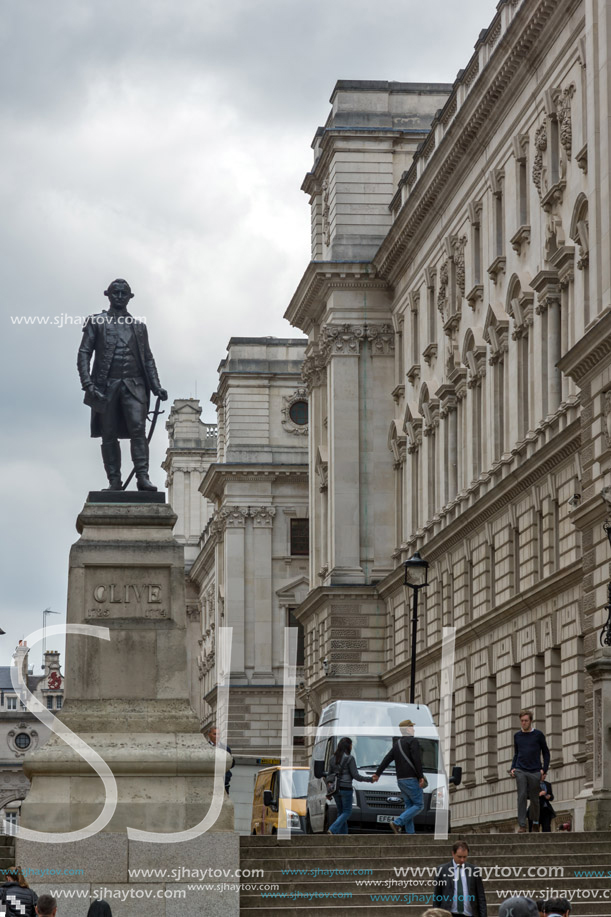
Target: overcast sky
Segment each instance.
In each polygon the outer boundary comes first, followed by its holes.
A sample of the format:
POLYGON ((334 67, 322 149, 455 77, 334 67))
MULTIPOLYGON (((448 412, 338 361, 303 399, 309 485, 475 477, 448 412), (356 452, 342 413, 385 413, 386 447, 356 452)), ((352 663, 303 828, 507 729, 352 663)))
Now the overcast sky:
MULTIPOLYGON (((17 641, 42 625, 42 609, 60 611, 48 623, 65 621, 68 551, 77 535, 73 524, 89 490, 106 486, 97 441, 88 438, 89 411, 84 406, 74 363, 81 334, 79 325, 14 325, 11 316, 83 316, 106 307, 103 291, 115 276, 127 278, 136 294, 129 310, 145 317, 162 382, 172 398, 199 395, 205 421, 216 420, 209 398, 216 386, 216 371, 231 335, 299 336, 281 317, 309 260, 309 202, 299 187, 312 162, 311 140, 329 112, 328 100, 337 78, 451 82, 470 57, 478 34, 495 16, 493 0, 162 0, 21 0, 3 4, 0 26, 0 131, 2 138, 0 256, 2 279, 0 504, 1 508, 0 597, 0 664, 8 664, 17 641)), ((161 487, 165 476, 159 468, 166 447, 165 416, 158 425, 150 476, 161 487)), ((31 661, 39 666, 42 649, 38 646, 31 661)))

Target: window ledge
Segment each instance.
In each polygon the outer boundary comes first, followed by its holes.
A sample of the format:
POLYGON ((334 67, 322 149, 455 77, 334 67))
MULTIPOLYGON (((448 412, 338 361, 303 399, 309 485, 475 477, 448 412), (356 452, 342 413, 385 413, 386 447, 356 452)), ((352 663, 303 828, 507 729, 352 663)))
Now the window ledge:
POLYGON ((530 244, 531 232, 531 226, 525 224, 520 226, 516 232, 512 237, 510 241, 514 250, 518 255, 522 253, 522 246, 530 244))
POLYGON ((488 268, 488 274, 495 284, 497 283, 499 275, 506 272, 506 256, 499 255, 501 256, 497 256, 488 268))

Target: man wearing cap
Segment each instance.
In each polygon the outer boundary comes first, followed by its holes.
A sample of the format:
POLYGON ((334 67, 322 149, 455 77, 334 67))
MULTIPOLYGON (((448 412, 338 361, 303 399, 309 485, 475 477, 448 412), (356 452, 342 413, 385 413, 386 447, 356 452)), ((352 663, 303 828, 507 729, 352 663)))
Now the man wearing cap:
POLYGON ((545 911, 546 917, 569 917, 571 908, 567 899, 563 898, 556 898, 547 900, 545 907, 545 911))
POLYGON ((402 735, 400 738, 394 738, 392 747, 375 772, 379 777, 393 760, 395 763, 397 782, 405 804, 405 810, 391 822, 390 826, 394 833, 399 834, 403 830, 408 834, 415 834, 414 817, 422 811, 424 807, 423 797, 424 777, 421 760, 421 752, 419 744, 414 737, 414 723, 408 718, 399 724, 402 735))
POLYGON ((516 896, 504 900, 500 906, 498 913, 500 917, 538 917, 538 910, 535 901, 527 897, 521 896, 516 896))

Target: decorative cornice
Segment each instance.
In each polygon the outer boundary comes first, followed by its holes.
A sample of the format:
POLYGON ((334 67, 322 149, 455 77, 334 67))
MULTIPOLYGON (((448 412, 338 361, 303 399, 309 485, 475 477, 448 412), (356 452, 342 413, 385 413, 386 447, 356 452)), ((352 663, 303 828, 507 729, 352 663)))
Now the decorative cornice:
MULTIPOLYGON (((247 483, 263 481, 268 482, 291 478, 295 480, 307 480, 308 471, 307 460, 304 456, 303 462, 273 464, 269 463, 212 463, 206 473, 199 488, 199 492, 210 501, 221 501, 227 483, 232 482, 247 483)), ((296 450, 298 455, 303 455, 307 448, 304 443, 303 449, 296 450)))
POLYGON ((600 318, 560 360, 558 365, 562 372, 567 375, 578 385, 583 388, 589 377, 600 371, 601 365, 611 359, 611 310, 603 314, 600 318))
POLYGON ((313 323, 319 320, 331 292, 337 290, 350 290, 355 291, 380 290, 384 291, 389 289, 387 282, 378 276, 371 262, 324 262, 312 261, 308 266, 284 316, 291 324, 308 333, 313 323))
MULTIPOLYGON (((380 276, 392 281, 401 272, 412 240, 420 238, 423 224, 438 212, 438 203, 459 168, 467 168, 473 158, 470 154, 472 146, 481 144, 483 128, 499 105, 499 99, 508 89, 517 76, 523 61, 537 44, 543 31, 552 17, 557 18, 561 13, 560 7, 566 5, 559 0, 540 0, 529 5, 528 11, 520 10, 512 22, 504 39, 485 68, 489 71, 489 79, 486 87, 476 99, 471 92, 461 107, 465 117, 462 129, 452 130, 439 142, 435 155, 416 183, 374 259, 373 263, 380 276), (513 33, 509 41, 509 32, 513 33)), ((452 128, 459 128, 454 120, 452 128)))

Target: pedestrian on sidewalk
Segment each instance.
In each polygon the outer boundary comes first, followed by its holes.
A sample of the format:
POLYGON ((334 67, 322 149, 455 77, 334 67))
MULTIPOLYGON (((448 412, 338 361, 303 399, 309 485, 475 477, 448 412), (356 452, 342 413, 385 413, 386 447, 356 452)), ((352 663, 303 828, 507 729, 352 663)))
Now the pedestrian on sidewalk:
POLYGON ((423 790, 426 784, 422 767, 420 746, 414 736, 415 729, 413 721, 406 719, 399 724, 403 736, 393 739, 392 747, 375 772, 378 778, 393 760, 395 764, 397 783, 404 800, 405 810, 391 822, 390 826, 394 833, 399 834, 403 830, 408 834, 415 834, 414 817, 424 809, 423 790))
POLYGON ((540 811, 539 799, 540 783, 546 779, 550 758, 550 753, 543 732, 533 727, 533 711, 523 709, 519 714, 521 727, 514 737, 514 755, 510 771, 511 776, 516 778, 518 818, 518 833, 526 833, 527 800, 530 799, 530 814, 534 831, 539 831, 540 811))
POLYGON ((6 871, 7 880, 0 884, 0 904, 4 904, 6 917, 36 917, 35 907, 39 896, 30 888, 19 865, 6 871))
MULTIPOLYGON (((551 824, 556 815, 555 811, 551 803, 554 798, 551 782, 542 780, 540 783, 539 802, 540 809, 539 818, 542 833, 550 833, 552 829, 551 824)), ((531 810, 529 806, 527 813, 529 832, 533 832, 533 821, 531 815, 531 810)))
POLYGON ((328 830, 328 834, 349 834, 348 823, 353 808, 353 781, 370 782, 377 782, 378 777, 370 777, 359 773, 354 756, 352 754, 352 740, 348 737, 342 737, 338 743, 337 748, 331 762, 329 776, 337 775, 337 788, 333 796, 337 809, 338 816, 328 830))
POLYGON ((504 900, 501 905, 498 913, 499 917, 538 917, 538 912, 536 903, 532 899, 522 896, 516 896, 504 900))
POLYGON ((220 740, 218 727, 213 726, 207 731, 206 736, 209 745, 226 751, 232 758, 232 762, 229 769, 225 772, 225 791, 229 796, 230 788, 230 782, 232 778, 232 769, 235 764, 235 760, 232 755, 230 747, 224 744, 220 740))
POLYGON ((112 917, 112 912, 109 904, 103 900, 95 900, 90 906, 86 917, 112 917))
POLYGON ((545 911, 546 917, 569 917, 571 908, 569 901, 564 898, 559 898, 555 899, 549 899, 546 903, 546 907, 545 911))
POLYGON ((547 903, 546 899, 539 899, 536 903, 539 913, 539 917, 544 917, 546 911, 545 911, 547 903))
POLYGON ((49 894, 44 894, 39 897, 36 907, 36 914, 39 917, 56 917, 57 913, 57 902, 55 898, 49 894))
POLYGON ((480 868, 468 863, 469 846, 465 840, 459 840, 452 846, 452 859, 438 868, 435 884, 435 900, 440 902, 450 911, 453 917, 487 917, 487 905, 480 868))

